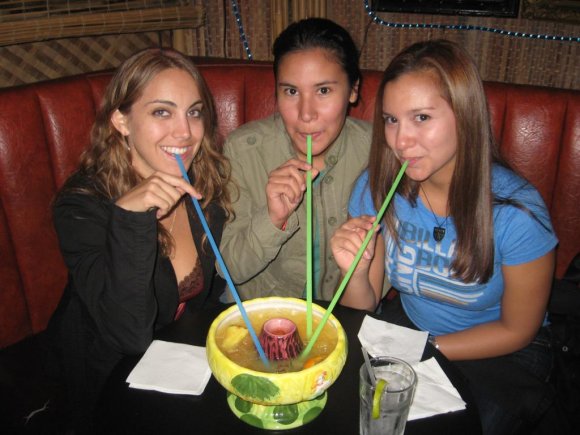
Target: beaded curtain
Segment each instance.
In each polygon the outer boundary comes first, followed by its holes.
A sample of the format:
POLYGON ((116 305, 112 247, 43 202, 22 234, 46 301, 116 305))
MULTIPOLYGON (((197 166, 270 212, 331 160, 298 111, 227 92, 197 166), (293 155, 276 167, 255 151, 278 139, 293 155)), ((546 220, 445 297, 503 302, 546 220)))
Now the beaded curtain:
MULTIPOLYGON (((368 0, 333 0, 325 16, 344 26, 351 34, 361 49, 361 67, 371 69, 383 70, 392 57, 406 46, 424 39, 446 38, 463 45, 474 57, 484 80, 567 88, 580 89, 580 26, 576 24, 518 18, 507 18, 391 13, 371 13, 368 0)), ((271 54, 252 43, 252 35, 261 35, 262 29, 256 27, 255 32, 245 22, 249 17, 255 24, 258 12, 252 1, 238 2, 240 6, 238 10, 244 20, 243 32, 250 41, 249 46, 255 59, 272 60, 271 54)), ((239 28, 233 13, 231 27, 239 28)), ((247 57, 240 45, 240 56, 247 57)), ((267 15, 269 11, 262 10, 261 15, 267 15)), ((289 17, 291 21, 301 17, 289 17)))

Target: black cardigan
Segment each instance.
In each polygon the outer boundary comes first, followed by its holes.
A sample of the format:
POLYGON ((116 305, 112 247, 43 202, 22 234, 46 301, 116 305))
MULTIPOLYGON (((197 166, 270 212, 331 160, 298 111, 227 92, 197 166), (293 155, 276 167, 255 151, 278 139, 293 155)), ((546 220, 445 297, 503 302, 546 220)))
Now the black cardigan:
MULTIPOLYGON (((143 212, 131 212, 118 207, 109 199, 81 193, 64 193, 57 198, 54 208, 54 221, 63 257, 69 272, 69 279, 62 298, 50 322, 48 335, 55 344, 59 362, 69 393, 69 400, 76 405, 71 411, 80 425, 87 427, 89 415, 103 383, 117 362, 125 355, 143 353, 151 343, 154 331, 172 322, 178 305, 177 281, 170 260, 160 254, 157 238, 157 222, 155 211, 143 212)), ((187 303, 189 310, 201 309, 208 298, 215 270, 215 257, 208 241, 202 245, 203 228, 190 200, 185 198, 193 237, 203 270, 204 284, 203 291, 187 303)), ((219 247, 225 215, 223 208, 211 203, 207 210, 212 233, 219 247)), ((88 180, 81 177, 72 186, 83 186, 88 180)))

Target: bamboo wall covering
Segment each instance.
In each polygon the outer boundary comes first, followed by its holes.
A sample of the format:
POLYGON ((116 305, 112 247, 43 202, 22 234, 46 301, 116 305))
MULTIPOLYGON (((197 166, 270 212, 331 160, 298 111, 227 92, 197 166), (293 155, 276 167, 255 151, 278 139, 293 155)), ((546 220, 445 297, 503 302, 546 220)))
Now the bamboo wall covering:
POLYGON ((113 1, 86 0, 68 1, 7 0, 0 3, 0 46, 41 41, 50 39, 139 32, 198 27, 203 24, 204 12, 202 5, 195 5, 187 1, 149 1, 143 0, 113 1))
MULTIPOLYGON (((362 50, 360 61, 363 68, 383 70, 397 52, 411 43, 425 39, 446 38, 465 46, 474 57, 484 80, 526 84, 574 89, 580 89, 580 43, 513 37, 479 31, 398 28, 381 26, 371 21, 365 9, 363 0, 236 0, 244 29, 254 60, 272 60, 271 49, 273 41, 282 29, 295 20, 310 16, 325 16, 344 26, 362 50)), ((128 5, 136 7, 140 4, 158 8, 187 7, 203 8, 203 24, 156 31, 152 24, 147 26, 147 33, 60 38, 39 42, 22 43, 0 46, 0 87, 9 86, 83 72, 92 68, 106 68, 115 67, 134 50, 150 45, 170 45, 191 55, 237 59, 247 59, 247 54, 240 41, 239 29, 232 9, 231 0, 116 0, 73 1, 69 0, 19 1, 5 0, 0 2, 0 27, 8 14, 5 4, 26 5, 32 13, 32 5, 50 5, 55 8, 60 4, 62 9, 51 9, 51 16, 63 13, 62 5, 89 5, 98 13, 105 13, 105 5, 111 13, 122 12, 116 8, 128 5)), ((476 25, 522 32, 552 35, 580 36, 580 25, 569 21, 525 18, 520 11, 519 18, 475 17, 393 13, 378 13, 379 17, 385 21, 401 23, 440 23, 454 25, 476 25)), ((47 15, 29 15, 30 19, 41 19, 47 15)), ((525 0, 529 3, 540 0, 525 0)))

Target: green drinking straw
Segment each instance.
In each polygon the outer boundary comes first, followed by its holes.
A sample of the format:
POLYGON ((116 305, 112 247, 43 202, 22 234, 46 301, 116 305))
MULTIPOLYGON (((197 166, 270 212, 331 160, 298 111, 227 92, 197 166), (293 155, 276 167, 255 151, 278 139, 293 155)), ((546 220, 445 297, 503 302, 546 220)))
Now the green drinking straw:
MULTIPOLYGON (((307 336, 309 340, 312 333, 312 295, 313 291, 312 274, 312 255, 313 251, 312 240, 312 170, 307 170, 306 199, 306 221, 306 278, 307 279, 306 286, 307 308, 307 336)), ((312 136, 307 134, 307 163, 312 166, 312 136)))
POLYGON ((408 161, 405 161, 402 166, 389 192, 382 205, 370 230, 369 230, 350 267, 338 288, 322 319, 301 355, 299 359, 303 360, 307 358, 330 315, 334 307, 340 298, 348 282, 363 254, 374 233, 376 228, 379 224, 396 189, 408 165, 408 161))

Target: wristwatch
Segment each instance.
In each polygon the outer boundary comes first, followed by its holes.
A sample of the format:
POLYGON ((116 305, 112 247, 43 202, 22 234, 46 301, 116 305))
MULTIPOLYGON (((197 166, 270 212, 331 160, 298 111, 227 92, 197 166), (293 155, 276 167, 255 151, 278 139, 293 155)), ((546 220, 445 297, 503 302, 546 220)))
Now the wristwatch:
POLYGON ((439 349, 439 344, 438 344, 436 336, 430 335, 428 337, 428 342, 436 348, 434 349, 439 349))

